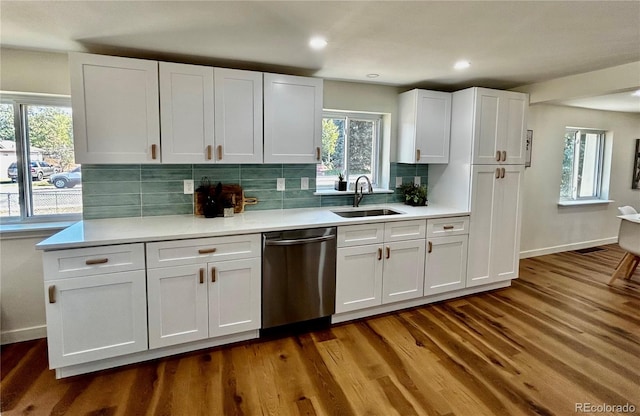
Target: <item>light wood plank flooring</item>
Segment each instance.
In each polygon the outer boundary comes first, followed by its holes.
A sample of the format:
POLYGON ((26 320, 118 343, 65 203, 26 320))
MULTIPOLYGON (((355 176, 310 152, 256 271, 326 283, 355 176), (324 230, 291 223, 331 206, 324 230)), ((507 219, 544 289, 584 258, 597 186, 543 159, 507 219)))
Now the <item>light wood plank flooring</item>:
POLYGON ((47 366, 46 340, 40 340, 4 346, 1 351, 1 409, 3 415, 383 415, 571 415, 578 403, 640 406, 640 273, 636 272, 631 282, 618 280, 612 288, 606 285, 623 252, 615 244, 588 255, 569 252, 522 260, 520 276, 510 288, 335 326, 329 329, 201 351, 57 381, 47 366))

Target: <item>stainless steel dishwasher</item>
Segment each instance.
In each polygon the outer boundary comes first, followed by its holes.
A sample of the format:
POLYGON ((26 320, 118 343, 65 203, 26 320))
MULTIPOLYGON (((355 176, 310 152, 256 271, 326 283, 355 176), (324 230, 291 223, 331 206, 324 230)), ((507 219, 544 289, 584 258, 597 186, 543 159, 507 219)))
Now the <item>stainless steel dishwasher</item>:
POLYGON ((336 227, 263 233, 262 304, 262 329, 330 316, 335 310, 336 241, 336 227))

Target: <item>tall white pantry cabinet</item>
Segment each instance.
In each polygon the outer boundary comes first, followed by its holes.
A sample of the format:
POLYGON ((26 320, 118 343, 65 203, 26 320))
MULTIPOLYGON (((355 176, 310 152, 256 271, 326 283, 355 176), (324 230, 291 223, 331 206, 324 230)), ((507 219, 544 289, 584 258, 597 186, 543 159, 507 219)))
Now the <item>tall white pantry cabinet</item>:
POLYGON ((528 95, 521 93, 480 88, 470 88, 452 93, 452 115, 450 160, 448 165, 431 165, 429 171, 429 184, 430 198, 449 205, 465 207, 470 211, 467 275, 466 287, 473 287, 518 278, 525 153, 524 149, 527 123, 528 95))

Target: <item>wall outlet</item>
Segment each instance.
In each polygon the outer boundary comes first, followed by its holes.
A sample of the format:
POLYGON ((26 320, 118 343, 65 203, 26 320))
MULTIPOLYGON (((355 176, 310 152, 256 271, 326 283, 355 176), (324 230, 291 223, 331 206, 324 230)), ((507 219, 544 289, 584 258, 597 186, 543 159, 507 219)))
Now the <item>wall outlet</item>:
POLYGON ((277 178, 277 191, 284 191, 285 189, 285 178, 277 178))
POLYGON ((308 190, 309 188, 309 178, 307 177, 301 177, 301 185, 300 183, 301 190, 308 190))
POLYGON ((184 180, 184 194, 193 194, 194 192, 194 181, 191 179, 187 179, 189 180, 184 180))
POLYGON ((416 186, 420 186, 421 184, 421 177, 419 176, 415 176, 414 179, 414 183, 416 186))
POLYGON ((402 177, 396 177, 395 180, 395 186, 396 188, 400 188, 402 184, 402 179, 403 181, 402 177))

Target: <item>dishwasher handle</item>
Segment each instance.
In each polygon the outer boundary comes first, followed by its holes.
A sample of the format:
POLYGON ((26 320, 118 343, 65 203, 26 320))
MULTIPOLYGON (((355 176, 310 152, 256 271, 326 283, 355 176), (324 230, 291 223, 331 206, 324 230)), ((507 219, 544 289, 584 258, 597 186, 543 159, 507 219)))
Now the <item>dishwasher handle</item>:
POLYGON ((329 236, 324 236, 308 238, 296 239, 278 240, 274 240, 266 239, 265 245, 274 246, 287 246, 303 244, 314 243, 322 242, 331 240, 337 237, 334 235, 327 235, 329 236))

